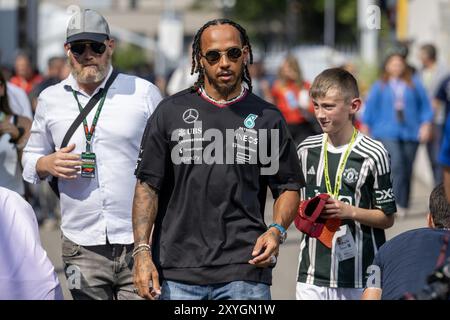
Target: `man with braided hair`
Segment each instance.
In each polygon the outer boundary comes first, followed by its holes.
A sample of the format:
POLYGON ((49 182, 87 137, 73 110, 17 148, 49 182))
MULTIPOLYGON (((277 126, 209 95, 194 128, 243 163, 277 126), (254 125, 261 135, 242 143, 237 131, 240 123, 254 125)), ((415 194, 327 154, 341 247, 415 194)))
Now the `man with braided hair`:
POLYGON ((251 93, 252 87, 247 65, 252 62, 252 50, 246 31, 235 22, 225 19, 209 21, 198 31, 193 43, 192 73, 198 73, 198 78, 193 87, 180 92, 162 101, 148 123, 143 137, 136 171, 137 181, 133 206, 133 225, 135 241, 134 258, 134 283, 139 296, 154 300, 159 294, 161 299, 270 299, 270 285, 280 243, 284 241, 287 229, 295 217, 299 199, 298 192, 303 183, 293 141, 278 109, 251 93), (268 186, 275 199, 273 224, 267 226, 264 220, 264 210, 268 186))
MULTIPOLYGON (((249 39, 245 30, 242 26, 228 19, 216 19, 208 22, 198 31, 194 39, 192 47, 192 65, 191 74, 198 73, 198 78, 193 87, 194 91, 200 89, 205 83, 205 75, 207 78, 207 82, 220 92, 220 86, 211 76, 211 75, 205 72, 203 65, 201 61, 202 57, 201 48, 201 37, 205 29, 214 25, 229 25, 235 28, 239 31, 239 37, 242 44, 244 56, 246 60, 240 67, 244 69, 240 73, 241 78, 239 84, 243 81, 246 83, 250 92, 252 91, 252 83, 249 71, 247 66, 248 62, 251 64, 253 63, 253 55, 249 39)), ((227 87, 229 91, 236 90, 239 81, 236 82, 232 83, 227 87)))

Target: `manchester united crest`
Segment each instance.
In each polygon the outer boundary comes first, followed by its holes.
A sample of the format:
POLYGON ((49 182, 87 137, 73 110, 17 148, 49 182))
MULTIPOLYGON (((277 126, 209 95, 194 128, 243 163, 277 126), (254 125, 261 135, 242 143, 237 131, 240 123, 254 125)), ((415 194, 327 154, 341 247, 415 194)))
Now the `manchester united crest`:
POLYGON ((353 168, 346 168, 343 173, 343 177, 344 181, 350 184, 351 184, 355 183, 358 179, 358 172, 353 168))

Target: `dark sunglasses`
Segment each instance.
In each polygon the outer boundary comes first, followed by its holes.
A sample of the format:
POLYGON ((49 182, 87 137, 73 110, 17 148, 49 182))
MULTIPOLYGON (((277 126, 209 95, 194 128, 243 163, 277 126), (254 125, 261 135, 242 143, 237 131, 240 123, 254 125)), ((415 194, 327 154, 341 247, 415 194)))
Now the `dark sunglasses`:
POLYGON ((240 58, 242 55, 244 48, 233 47, 226 50, 227 51, 210 50, 205 53, 205 55, 201 55, 210 63, 214 63, 220 60, 223 54, 227 55, 228 59, 232 60, 236 60, 240 58))
POLYGON ((70 49, 73 53, 77 55, 81 55, 85 52, 87 44, 88 45, 89 45, 92 51, 96 54, 103 54, 106 50, 106 46, 104 43, 98 42, 73 42, 75 43, 70 43, 70 49))

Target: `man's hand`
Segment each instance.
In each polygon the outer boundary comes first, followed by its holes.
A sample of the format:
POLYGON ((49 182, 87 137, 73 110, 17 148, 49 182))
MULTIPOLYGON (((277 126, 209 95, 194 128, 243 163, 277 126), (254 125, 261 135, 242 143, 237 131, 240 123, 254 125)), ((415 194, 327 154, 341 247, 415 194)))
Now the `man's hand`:
MULTIPOLYGON (((249 263, 258 267, 264 268, 276 265, 276 258, 279 252, 279 246, 281 233, 277 228, 272 227, 260 236, 259 236, 253 249, 252 254, 253 259, 249 260, 249 263)), ((299 203, 299 195, 298 191, 285 190, 275 201, 274 208, 273 221, 287 229, 294 219, 297 214, 297 210, 299 203)))
MULTIPOLYGON (((157 215, 158 207, 158 197, 157 190, 147 184, 137 180, 133 202, 132 217, 133 230, 135 247, 136 248, 141 244, 148 244, 153 226, 157 215)), ((134 256, 133 281, 139 295, 144 298, 153 300, 158 298, 161 293, 160 288, 158 272, 156 267, 152 259, 150 251, 139 251, 134 256)))
POLYGON ((258 238, 253 250, 252 255, 254 258, 251 260, 249 260, 249 263, 257 267, 264 268, 274 265, 273 256, 277 258, 279 249, 279 234, 277 234, 278 230, 273 230, 276 228, 271 228, 268 230, 258 238))
POLYGON ((82 163, 80 159, 80 155, 71 153, 75 148, 75 144, 72 144, 55 152, 46 156, 42 157, 37 161, 36 168, 39 175, 41 179, 45 178, 49 175, 53 176, 58 178, 71 180, 77 178, 77 173, 82 163))
POLYGON ((151 255, 149 251, 141 251, 134 257, 133 276, 134 281, 134 285, 137 290, 138 295, 145 299, 152 300, 158 299, 161 293, 159 281, 159 277, 158 272, 152 260, 151 255))

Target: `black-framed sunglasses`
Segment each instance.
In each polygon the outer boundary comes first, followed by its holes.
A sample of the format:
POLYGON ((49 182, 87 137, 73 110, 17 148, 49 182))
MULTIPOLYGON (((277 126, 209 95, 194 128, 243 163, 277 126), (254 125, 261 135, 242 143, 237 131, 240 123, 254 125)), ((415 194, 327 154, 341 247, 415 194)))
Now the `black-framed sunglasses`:
POLYGON ((104 43, 98 42, 75 42, 68 44, 70 45, 70 49, 73 53, 77 55, 81 55, 85 52, 87 45, 89 45, 92 51, 96 54, 103 54, 106 50, 106 46, 104 43))
POLYGON ((221 59, 222 55, 226 54, 229 60, 236 60, 240 58, 242 55, 244 48, 235 47, 231 47, 225 51, 213 50, 208 50, 204 55, 200 55, 203 57, 210 63, 215 63, 219 61, 221 59))

